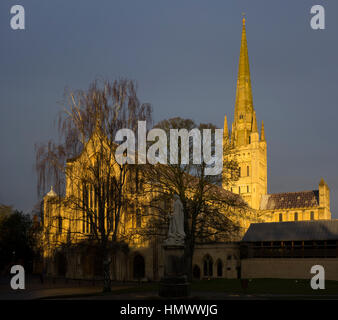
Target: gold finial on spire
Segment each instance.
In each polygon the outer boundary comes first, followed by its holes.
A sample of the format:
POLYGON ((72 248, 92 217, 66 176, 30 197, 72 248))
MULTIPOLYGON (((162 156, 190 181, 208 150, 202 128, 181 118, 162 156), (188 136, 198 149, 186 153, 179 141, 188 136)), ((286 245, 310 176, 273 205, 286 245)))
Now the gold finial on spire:
POLYGON ((245 24, 245 14, 246 16, 245 12, 242 12, 242 18, 243 16, 242 20, 244 26, 245 24))

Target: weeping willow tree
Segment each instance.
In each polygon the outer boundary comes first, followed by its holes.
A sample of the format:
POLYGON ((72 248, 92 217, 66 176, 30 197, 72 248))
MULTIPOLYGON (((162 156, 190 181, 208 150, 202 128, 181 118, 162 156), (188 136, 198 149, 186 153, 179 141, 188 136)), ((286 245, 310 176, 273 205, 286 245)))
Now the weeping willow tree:
MULTIPOLYGON (((152 125, 152 109, 150 104, 141 103, 137 97, 135 82, 128 80, 122 79, 111 82, 107 81, 94 81, 87 90, 80 90, 76 91, 66 90, 63 104, 64 108, 60 113, 57 120, 59 136, 58 142, 51 140, 35 145, 36 154, 37 190, 39 195, 45 194, 47 186, 54 185, 58 196, 52 197, 52 204, 58 213, 48 219, 49 223, 45 223, 45 229, 55 227, 61 233, 66 234, 67 243, 82 240, 91 241, 98 246, 103 275, 105 292, 111 289, 111 264, 114 271, 114 259, 112 264, 111 253, 125 241, 121 228, 125 222, 121 220, 123 210, 132 197, 128 193, 127 178, 136 167, 127 163, 123 164, 118 163, 115 158, 116 143, 115 136, 118 130, 126 128, 136 131, 138 120, 147 121, 148 125, 152 125)), ((53 237, 63 242, 62 237, 53 237)))

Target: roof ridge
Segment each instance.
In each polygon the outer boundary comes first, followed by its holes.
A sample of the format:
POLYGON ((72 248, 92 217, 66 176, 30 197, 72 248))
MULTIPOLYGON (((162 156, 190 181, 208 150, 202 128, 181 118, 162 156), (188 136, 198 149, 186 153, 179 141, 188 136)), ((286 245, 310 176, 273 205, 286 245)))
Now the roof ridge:
POLYGON ((317 192, 320 190, 316 189, 314 189, 312 190, 297 191, 293 192, 286 192, 274 193, 270 193, 266 195, 275 195, 290 194, 304 193, 307 192, 317 192))

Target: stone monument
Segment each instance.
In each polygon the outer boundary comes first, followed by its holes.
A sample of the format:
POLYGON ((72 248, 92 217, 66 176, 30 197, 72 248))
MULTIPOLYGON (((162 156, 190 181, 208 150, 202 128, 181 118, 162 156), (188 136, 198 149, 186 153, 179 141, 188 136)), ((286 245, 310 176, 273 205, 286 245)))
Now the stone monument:
POLYGON ((163 297, 187 297, 190 293, 190 285, 187 281, 187 278, 185 272, 184 249, 185 244, 184 243, 185 236, 184 227, 184 215, 182 203, 177 195, 174 196, 173 212, 169 216, 169 225, 168 236, 166 240, 165 239, 163 244, 164 256, 164 276, 161 278, 159 291, 159 295, 163 297))

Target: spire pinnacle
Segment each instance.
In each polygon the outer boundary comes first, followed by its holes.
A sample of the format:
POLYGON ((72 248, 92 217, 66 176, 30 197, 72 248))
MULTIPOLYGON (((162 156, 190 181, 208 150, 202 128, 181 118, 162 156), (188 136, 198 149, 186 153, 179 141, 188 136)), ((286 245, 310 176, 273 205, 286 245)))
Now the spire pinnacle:
POLYGON ((261 133, 261 141, 265 141, 265 136, 264 123, 262 119, 261 133))
POLYGON ((225 114, 224 120, 223 135, 223 139, 228 139, 229 137, 228 133, 228 129, 227 118, 225 114))
POLYGON ((254 110, 253 115, 252 128, 252 132, 258 132, 257 126, 256 113, 254 110))
POLYGON ((58 196, 57 195, 53 189, 53 186, 51 186, 51 190, 47 193, 47 196, 52 197, 58 196))
POLYGON ((242 21, 244 27, 245 25, 245 15, 246 15, 244 11, 242 14, 243 19, 242 17, 242 21))

